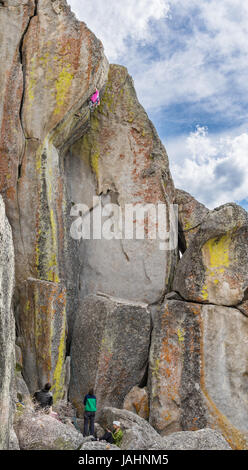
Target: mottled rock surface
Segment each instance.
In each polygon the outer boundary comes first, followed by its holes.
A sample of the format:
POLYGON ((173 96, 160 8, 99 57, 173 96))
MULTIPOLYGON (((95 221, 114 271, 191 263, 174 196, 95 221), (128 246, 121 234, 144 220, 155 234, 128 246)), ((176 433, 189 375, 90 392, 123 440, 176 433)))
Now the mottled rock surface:
MULTIPOLYGON (((79 247, 79 257, 83 260, 79 273, 81 287, 80 296, 101 291, 111 296, 149 303, 159 300, 170 284, 176 260, 175 250, 165 251, 160 249, 160 239, 146 238, 150 222, 151 232, 157 229, 157 225, 150 215, 144 225, 145 239, 129 239, 124 235, 125 205, 132 204, 136 207, 160 203, 165 205, 170 223, 169 206, 173 203, 174 187, 170 173, 167 154, 153 126, 143 108, 138 102, 132 79, 126 68, 116 65, 110 65, 108 80, 101 98, 101 104, 93 114, 89 130, 85 136, 73 146, 66 160, 68 191, 73 202, 82 202, 93 207, 92 196, 101 195, 102 211, 110 209, 109 204, 116 204, 118 211, 122 211, 123 228, 120 239, 103 239, 85 240, 79 247), (90 164, 96 176, 89 175, 87 168, 90 164), (75 185, 74 180, 79 181, 83 172, 85 175, 80 185, 75 185)), ((135 237, 136 229, 142 226, 135 212, 130 225, 135 237)), ((91 217, 97 217, 100 209, 98 205, 92 211, 91 217)), ((79 214, 79 209, 75 206, 75 215, 79 214)), ((103 217, 103 223, 107 219, 103 217)))
POLYGON ((248 442, 248 434, 247 379, 248 363, 246 354, 248 342, 248 319, 238 309, 213 305, 206 305, 172 300, 165 303, 154 319, 154 327, 152 337, 150 353, 149 383, 150 397, 150 424, 163 435, 178 431, 196 430, 209 426, 219 430, 226 440, 235 448, 247 448, 248 442))
POLYGON ((105 441, 87 441, 81 446, 80 450, 106 450, 104 451, 113 450, 117 451, 121 449, 117 446, 113 444, 110 444, 105 441))
POLYGON ((22 372, 29 389, 32 394, 47 382, 53 383, 52 391, 54 395, 54 400, 63 398, 65 393, 64 387, 65 379, 65 353, 67 324, 66 313, 66 295, 65 288, 59 283, 44 281, 30 278, 25 282, 23 293, 27 300, 23 310, 21 323, 22 327, 19 331, 19 342, 22 346, 23 352, 23 368, 22 372))
POLYGON ((209 212, 209 210, 202 204, 195 199, 195 198, 185 191, 176 188, 175 195, 175 199, 173 203, 178 205, 179 231, 179 240, 180 248, 183 253, 189 245, 192 240, 197 232, 202 222, 209 212))
POLYGON ((15 432, 16 432, 21 450, 78 450, 81 446, 84 440, 83 435, 77 431, 72 425, 67 425, 48 415, 40 413, 36 413, 31 410, 25 410, 17 419, 15 425, 15 432))
POLYGON ((90 295, 82 302, 81 307, 78 311, 73 333, 71 352, 71 381, 69 395, 72 402, 81 413, 83 409, 83 397, 93 385, 98 401, 98 409, 110 404, 121 407, 126 395, 134 385, 141 382, 145 374, 148 359, 151 325, 150 313, 145 305, 136 304, 101 296, 90 295))
POLYGON ((9 433, 11 428, 13 416, 13 407, 12 398, 14 398, 15 344, 15 325, 12 307, 12 300, 14 285, 14 252, 11 228, 5 213, 5 207, 2 198, 0 194, 0 424, 0 449, 8 449, 9 445, 9 433))
POLYGON ((231 448, 220 433, 216 431, 209 428, 206 428, 201 430, 192 432, 188 431, 174 433, 164 439, 164 449, 169 450, 231 450, 231 448))
POLYGON ((194 240, 190 245, 180 260, 178 264, 173 283, 173 290, 177 291, 186 300, 204 303, 211 303, 219 305, 235 306, 243 301, 248 287, 248 213, 240 206, 233 203, 229 203, 219 207, 209 213, 202 223, 194 240))
POLYGON ((125 398, 123 405, 123 409, 125 409, 137 414, 144 419, 148 419, 149 417, 149 405, 147 388, 146 387, 142 388, 135 386, 130 390, 130 391, 125 398))

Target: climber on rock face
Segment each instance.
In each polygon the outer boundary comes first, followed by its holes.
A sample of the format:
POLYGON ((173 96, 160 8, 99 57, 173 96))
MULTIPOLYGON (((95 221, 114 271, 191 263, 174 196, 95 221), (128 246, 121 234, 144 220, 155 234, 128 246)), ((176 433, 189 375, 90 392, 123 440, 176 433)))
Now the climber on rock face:
POLYGON ((95 91, 93 95, 91 96, 90 101, 90 109, 94 109, 96 107, 100 104, 100 101, 99 92, 97 88, 95 88, 95 91))
POLYGON ((35 409, 37 410, 41 409, 45 409, 45 411, 50 412, 50 410, 53 404, 53 396, 51 392, 50 391, 51 387, 51 383, 46 383, 44 387, 40 390, 35 392, 33 396, 33 400, 35 404, 35 409))
POLYGON ((95 413, 97 409, 96 404, 96 396, 94 395, 94 391, 92 387, 84 398, 84 404, 85 408, 84 417, 84 436, 88 436, 88 424, 90 421, 90 435, 94 436, 94 427, 95 413))

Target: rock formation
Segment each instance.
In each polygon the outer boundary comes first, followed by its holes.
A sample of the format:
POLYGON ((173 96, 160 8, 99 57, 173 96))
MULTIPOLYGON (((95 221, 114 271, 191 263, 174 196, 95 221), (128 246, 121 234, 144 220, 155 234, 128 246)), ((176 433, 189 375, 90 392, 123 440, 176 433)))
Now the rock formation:
POLYGON ((10 432, 12 426, 13 414, 14 384, 15 356, 15 326, 12 305, 12 301, 14 285, 14 250, 12 238, 11 228, 5 214, 5 207, 0 194, 0 373, 0 450, 8 449, 10 432))
MULTIPOLYGON (((65 0, 6 0, 0 3, 0 75, 1 89, 0 112, 0 187, 13 237, 0 199, 0 303, 0 338, 1 350, 0 377, 1 419, 0 448, 17 447, 12 429, 11 389, 20 398, 32 393, 47 381, 51 381, 55 401, 69 398, 81 416, 83 395, 94 385, 100 411, 104 406, 127 407, 149 419, 149 423, 136 414, 138 430, 129 430, 125 448, 144 448, 148 430, 151 449, 154 438, 161 450, 169 433, 197 431, 209 427, 221 432, 233 448, 247 448, 248 430, 247 384, 248 368, 247 354, 248 330, 248 214, 238 204, 230 203, 210 211, 185 191, 174 188, 167 155, 154 127, 137 98, 133 81, 126 68, 108 63, 101 43, 85 24, 77 20, 65 0), (174 203, 179 207, 179 246, 165 242, 175 219, 169 207, 174 203), (159 227, 152 208, 161 206, 167 209, 162 232, 154 236, 159 227), (89 99, 97 85, 102 103, 92 113, 89 109, 89 99), (128 226, 123 228, 127 208, 132 211, 128 226), (142 412, 141 392, 148 399, 142 412), (137 209, 143 214, 143 223, 139 219, 137 209), (17 345, 15 358, 15 327, 17 345)), ((20 448, 28 448, 23 439, 19 428, 20 448)), ((50 444, 41 436, 40 449, 50 444)), ((194 436, 192 447, 199 448, 194 436)), ((129 412, 122 409, 111 414, 129 412)))

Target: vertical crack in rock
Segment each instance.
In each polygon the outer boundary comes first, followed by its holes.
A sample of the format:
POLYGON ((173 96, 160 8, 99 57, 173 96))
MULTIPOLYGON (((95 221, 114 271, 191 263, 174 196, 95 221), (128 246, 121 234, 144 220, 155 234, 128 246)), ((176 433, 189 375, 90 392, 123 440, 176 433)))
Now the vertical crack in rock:
POLYGON ((23 106, 24 102, 25 92, 25 64, 23 58, 23 47, 25 38, 30 26, 32 20, 37 14, 38 4, 38 0, 35 0, 34 8, 34 12, 32 16, 30 16, 29 20, 23 33, 20 41, 19 48, 19 55, 20 63, 22 67, 23 81, 23 88, 21 100, 20 105, 19 115, 20 117, 20 122, 23 132, 25 138, 24 125, 23 127, 22 116, 23 106))
MULTIPOLYGON (((18 183, 21 178, 22 174, 22 163, 23 157, 25 153, 26 147, 26 139, 23 122, 22 121, 22 114, 24 102, 25 94, 25 81, 26 83, 25 74, 25 66, 23 58, 23 47, 25 38, 30 26, 32 20, 37 14, 38 4, 38 0, 33 0, 35 1, 34 6, 34 10, 33 15, 30 16, 26 26, 21 37, 19 45, 19 58, 22 69, 23 80, 22 89, 22 94, 20 104, 19 113, 20 125, 23 133, 24 139, 24 145, 21 154, 19 158, 18 171, 17 179, 16 196, 18 212, 20 232, 20 235, 22 243, 24 254, 25 252, 25 246, 23 238, 21 223, 20 205, 19 200, 19 192, 18 183)), ((29 261, 28 262, 29 265, 29 261)))

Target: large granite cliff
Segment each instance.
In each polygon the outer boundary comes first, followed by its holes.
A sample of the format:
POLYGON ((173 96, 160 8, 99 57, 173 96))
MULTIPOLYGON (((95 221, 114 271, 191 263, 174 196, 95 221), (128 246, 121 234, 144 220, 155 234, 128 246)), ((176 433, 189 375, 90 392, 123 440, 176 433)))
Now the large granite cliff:
MULTIPOLYGON (((145 111, 138 101, 132 79, 125 67, 108 63, 101 43, 85 24, 77 20, 65 0, 6 0, 0 3, 0 78, 1 86, 0 117, 0 189, 12 230, 15 258, 15 289, 9 281, 8 300, 1 312, 1 322, 8 317, 7 333, 12 339, 2 348, 5 363, 1 364, 1 371, 9 368, 8 378, 1 374, 4 384, 3 393, 10 389, 14 360, 12 355, 13 337, 12 304, 14 310, 16 329, 16 343, 21 356, 21 374, 31 394, 46 381, 52 382, 55 401, 69 395, 70 400, 82 413, 82 396, 92 384, 99 398, 99 405, 122 407, 126 396, 134 386, 147 387, 150 424, 163 435, 178 431, 189 431, 209 427, 217 428, 234 448, 247 448, 248 424, 247 384, 248 368, 247 346, 248 338, 247 277, 248 255, 248 216, 242 208, 231 203, 210 211, 188 194, 175 189, 169 168, 167 153, 145 111), (164 204, 167 209, 174 203, 179 206, 179 247, 162 250, 158 238, 139 240, 72 237, 71 224, 84 215, 91 223, 101 214, 104 222, 111 202, 124 212, 126 205, 164 204), (87 102, 97 86, 100 91, 101 105, 91 113, 87 102)), ((1 435, 2 447, 7 448, 12 415, 10 410, 1 435)), ((6 250, 5 238, 0 238, 0 250, 6 250)))

